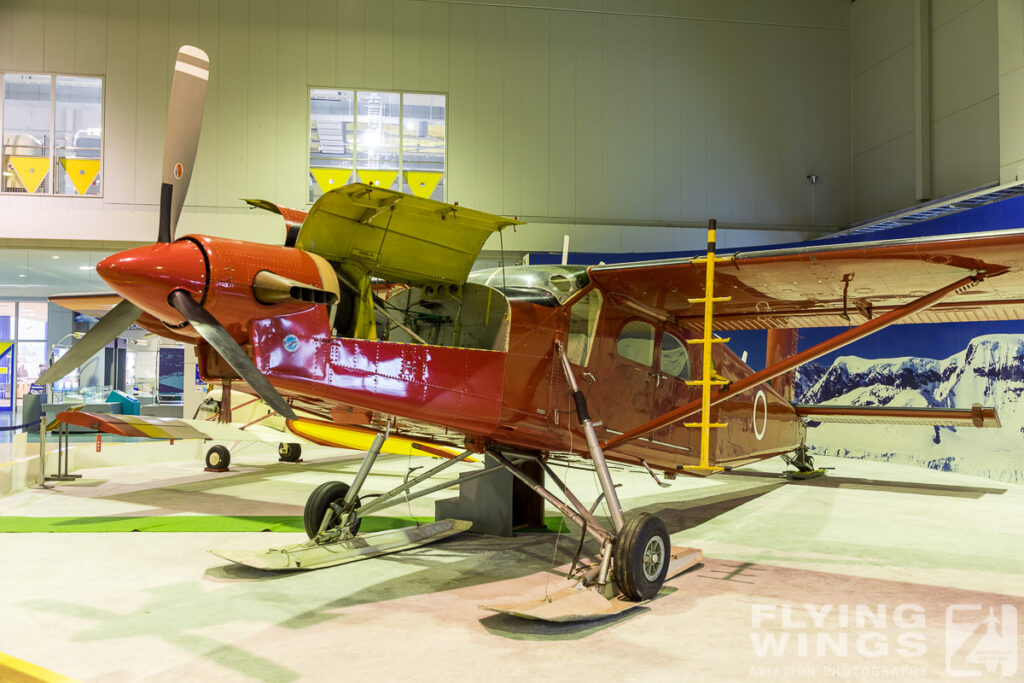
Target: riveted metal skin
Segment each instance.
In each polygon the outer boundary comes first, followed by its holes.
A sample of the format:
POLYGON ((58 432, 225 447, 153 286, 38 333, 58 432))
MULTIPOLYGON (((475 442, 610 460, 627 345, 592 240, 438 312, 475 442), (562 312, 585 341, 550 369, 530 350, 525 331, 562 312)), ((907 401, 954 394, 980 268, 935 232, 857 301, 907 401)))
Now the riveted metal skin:
MULTIPOLYGON (((257 273, 268 270, 280 276, 319 288, 337 288, 336 283, 325 283, 322 269, 315 256, 298 249, 198 235, 189 235, 169 244, 159 243, 124 251, 106 258, 97 265, 97 272, 116 292, 140 306, 146 314, 170 327, 177 336, 194 342, 201 339, 185 322, 180 313, 168 303, 168 297, 174 290, 184 290, 207 309, 216 311, 216 317, 238 343, 248 343, 250 321, 266 317, 314 311, 326 330, 327 321, 325 309, 309 302, 287 301, 265 304, 257 300, 253 292, 253 282, 257 273)), ((166 334, 167 328, 161 324, 154 332, 166 334)), ((150 321, 147 317, 139 321, 144 326, 150 321)))

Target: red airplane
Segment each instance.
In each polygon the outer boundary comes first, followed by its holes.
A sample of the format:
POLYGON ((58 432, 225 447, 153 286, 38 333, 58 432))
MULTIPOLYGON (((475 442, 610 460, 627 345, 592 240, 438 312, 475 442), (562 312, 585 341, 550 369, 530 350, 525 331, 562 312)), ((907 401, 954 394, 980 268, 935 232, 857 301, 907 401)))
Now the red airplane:
MULTIPOLYGON (((54 382, 134 323, 156 334, 194 344, 203 380, 242 380, 277 412, 293 421, 298 407, 335 424, 377 426, 383 429, 351 485, 334 481, 315 489, 307 503, 305 522, 310 541, 260 560, 231 558, 265 568, 296 569, 336 564, 340 547, 361 558, 368 551, 353 540, 361 518, 402 497, 428 477, 475 453, 486 453, 598 541, 601 560, 574 572, 584 581, 635 602, 656 595, 670 568, 670 541, 664 522, 651 514, 623 515, 607 460, 637 466, 672 479, 679 473, 703 476, 783 454, 803 474, 816 471, 803 446, 805 419, 920 424, 997 426, 994 409, 906 409, 793 405, 793 369, 891 324, 1024 318, 1024 230, 895 241, 716 254, 713 224, 706 257, 604 266, 509 267, 469 274, 486 237, 515 220, 358 183, 325 193, 307 213, 256 200, 250 203, 283 214, 290 234, 285 247, 174 232, 194 162, 208 67, 203 51, 185 46, 179 54, 172 90, 157 243, 111 255, 96 266, 101 277, 124 299, 39 380, 54 382), (466 449, 463 454, 363 505, 358 498, 384 437, 387 430, 466 449), (559 480, 546 461, 555 452, 592 459, 612 520, 604 523, 559 480), (711 331, 768 329, 767 368, 756 373, 711 331), (848 326, 847 331, 797 354, 797 329, 848 326), (564 500, 544 486, 544 474, 563 492, 564 500)), ((466 528, 449 520, 438 527, 379 539, 376 549, 393 550, 466 528)), ((449 484, 416 490, 420 496, 449 484)))

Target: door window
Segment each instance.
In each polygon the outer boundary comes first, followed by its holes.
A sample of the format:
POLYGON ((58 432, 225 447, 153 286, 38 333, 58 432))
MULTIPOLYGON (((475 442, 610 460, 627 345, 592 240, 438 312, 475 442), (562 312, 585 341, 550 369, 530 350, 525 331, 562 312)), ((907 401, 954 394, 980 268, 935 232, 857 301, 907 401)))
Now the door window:
POLYGON ((691 368, 690 359, 684 343, 670 333, 663 333, 660 357, 660 368, 662 373, 674 376, 688 381, 691 377, 691 368))
POLYGON ((588 361, 601 305, 601 295, 595 288, 574 304, 570 310, 569 332, 566 351, 569 361, 577 365, 585 366, 588 361))
POLYGON ((623 357, 646 366, 652 366, 653 362, 655 331, 653 326, 647 323, 639 321, 631 321, 624 326, 617 339, 616 348, 619 355, 623 357))

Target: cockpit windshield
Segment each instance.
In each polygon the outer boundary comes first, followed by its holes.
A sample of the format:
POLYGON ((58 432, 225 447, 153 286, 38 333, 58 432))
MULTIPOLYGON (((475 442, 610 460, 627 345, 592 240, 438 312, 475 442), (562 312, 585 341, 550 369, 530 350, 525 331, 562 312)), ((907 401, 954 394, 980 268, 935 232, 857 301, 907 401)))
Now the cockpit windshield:
POLYGON ((502 291, 510 298, 525 298, 536 299, 535 303, 544 304, 546 300, 552 304, 561 304, 590 282, 584 266, 537 265, 539 266, 510 266, 474 271, 468 277, 468 282, 486 285, 502 291))

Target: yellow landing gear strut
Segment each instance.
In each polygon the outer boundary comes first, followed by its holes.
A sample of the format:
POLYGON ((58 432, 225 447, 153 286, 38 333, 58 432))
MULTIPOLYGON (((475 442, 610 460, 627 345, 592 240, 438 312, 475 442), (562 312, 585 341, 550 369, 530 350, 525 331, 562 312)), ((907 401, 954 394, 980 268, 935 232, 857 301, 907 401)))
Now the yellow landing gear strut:
POLYGON ((713 337, 713 303, 730 301, 732 297, 714 297, 715 264, 732 261, 730 257, 716 257, 716 221, 710 218, 708 225, 707 257, 693 259, 694 264, 706 263, 705 296, 700 298, 690 298, 689 303, 704 303, 703 335, 701 339, 686 340, 690 344, 702 344, 702 370, 701 379, 687 382, 690 386, 700 386, 702 390, 701 399, 702 403, 700 423, 684 423, 684 427, 701 428, 700 464, 685 466, 683 470, 705 474, 710 474, 724 470, 724 468, 710 465, 710 429, 726 427, 725 423, 711 423, 710 409, 711 387, 730 383, 715 373, 712 360, 712 345, 718 343, 727 343, 729 338, 713 337))

